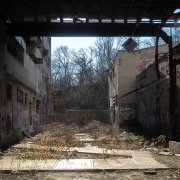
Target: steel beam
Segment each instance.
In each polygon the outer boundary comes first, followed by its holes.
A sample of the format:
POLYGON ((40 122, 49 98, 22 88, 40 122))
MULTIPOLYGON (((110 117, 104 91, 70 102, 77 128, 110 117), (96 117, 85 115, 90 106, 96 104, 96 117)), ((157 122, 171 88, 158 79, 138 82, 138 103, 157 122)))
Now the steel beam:
MULTIPOLYGON (((132 33, 136 26, 136 23, 129 23, 126 25, 118 23, 116 23, 113 25, 110 23, 103 23, 100 27, 98 23, 91 23, 87 27, 85 23, 76 23, 76 27, 75 25, 74 27, 72 23, 66 23, 62 26, 58 23, 51 23, 47 24, 46 22, 39 23, 36 25, 34 25, 34 22, 30 22, 26 23, 25 21, 23 24, 18 22, 16 23, 6 23, 5 26, 6 27, 4 31, 5 35, 20 36, 50 36, 54 37, 58 36, 63 37, 68 37, 72 36, 77 37, 83 37, 87 36, 92 37, 103 36, 107 37, 114 36, 131 36, 132 33)), ((159 26, 159 24, 155 24, 151 25, 150 23, 140 23, 137 30, 136 31, 133 36, 139 37, 156 36, 159 26)), ((168 42, 167 34, 162 30, 160 30, 159 35, 167 44, 168 42)))

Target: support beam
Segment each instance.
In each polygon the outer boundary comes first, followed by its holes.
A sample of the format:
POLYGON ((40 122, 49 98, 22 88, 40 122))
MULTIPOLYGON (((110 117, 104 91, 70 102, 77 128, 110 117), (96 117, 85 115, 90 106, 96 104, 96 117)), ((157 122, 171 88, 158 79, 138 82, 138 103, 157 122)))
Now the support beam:
MULTIPOLYGON (((3 32, 7 35, 20 36, 61 36, 61 37, 65 36, 69 36, 82 37, 87 36, 91 37, 98 36, 131 36, 132 33, 136 26, 136 24, 132 23, 128 23, 125 27, 124 24, 115 23, 113 27, 111 23, 102 23, 101 27, 99 24, 94 23, 90 23, 89 26, 85 26, 87 25, 83 23, 76 23, 76 27, 75 25, 74 27, 72 23, 66 23, 62 26, 58 23, 49 23, 49 25, 48 26, 46 22, 40 22, 36 25, 32 22, 25 23, 24 21, 23 25, 23 27, 21 23, 7 23, 5 24, 6 28, 3 32)), ((138 28, 134 34, 134 36, 141 37, 152 36, 156 36, 158 28, 159 28, 159 24, 153 24, 153 25, 146 23, 140 23, 138 28)), ((159 34, 166 43, 167 41, 167 35, 164 31, 160 30, 159 34)))
POLYGON ((73 3, 73 25, 76 25, 76 22, 78 18, 78 15, 76 11, 76 1, 74 0, 73 3))
POLYGON ((118 10, 119 0, 117 0, 114 6, 114 9, 111 21, 112 21, 113 26, 114 25, 114 21, 118 10))
POLYGON ((159 33, 160 29, 158 29, 156 39, 156 47, 155 56, 156 70, 156 74, 159 79, 160 77, 160 75, 158 63, 158 49, 159 37, 159 33))
POLYGON ((161 0, 161 1, 154 12, 150 19, 150 23, 152 24, 153 22, 154 17, 155 18, 160 8, 162 3, 164 0, 161 0))
POLYGON ((101 0, 100 7, 99 19, 99 23, 101 26, 102 22, 103 10, 104 2, 105 1, 101 0))
POLYGON ((22 14, 18 6, 14 0, 12 0, 13 2, 13 4, 16 9, 18 13, 22 23, 24 22, 24 19, 22 14))
POLYGON ((175 75, 174 77, 175 73, 173 56, 172 41, 172 36, 167 37, 169 38, 169 62, 170 78, 170 121, 169 119, 170 124, 170 128, 171 140, 176 140, 176 136, 175 123, 175 80, 174 82, 175 75))
POLYGON ((62 1, 61 4, 59 0, 57 0, 57 9, 60 19, 60 24, 63 25, 63 18, 62 7, 61 9, 62 1))
POLYGON ((4 17, 4 18, 8 19, 12 22, 14 22, 14 19, 9 17, 8 13, 5 11, 2 5, 0 5, 0 10, 2 14, 4 17))
POLYGON ((32 3, 29 2, 29 0, 26 0, 26 2, 32 13, 33 19, 34 17, 34 22, 37 23, 38 19, 33 7, 32 3))
POLYGON ((141 12, 137 19, 137 23, 135 28, 133 32, 130 37, 132 37, 133 36, 141 21, 144 15, 147 11, 153 0, 150 0, 143 8, 141 11, 141 12))
POLYGON ((179 0, 175 0, 177 1, 172 5, 170 9, 162 20, 163 25, 165 22, 166 24, 166 21, 170 18, 173 13, 178 7, 180 5, 180 1, 179 0))
POLYGON ((89 25, 89 0, 87 0, 86 7, 86 25, 89 25))
POLYGON ((133 6, 134 2, 134 0, 131 0, 131 1, 127 10, 124 20, 125 26, 127 24, 127 20, 133 6))
POLYGON ((46 15, 47 23, 49 24, 50 23, 50 19, 47 8, 46 3, 44 0, 42 0, 42 4, 44 11, 45 17, 46 15))
POLYGON ((139 15, 137 19, 137 23, 138 25, 141 21, 144 15, 148 10, 150 6, 153 1, 154 0, 150 0, 142 9, 140 14, 139 15))

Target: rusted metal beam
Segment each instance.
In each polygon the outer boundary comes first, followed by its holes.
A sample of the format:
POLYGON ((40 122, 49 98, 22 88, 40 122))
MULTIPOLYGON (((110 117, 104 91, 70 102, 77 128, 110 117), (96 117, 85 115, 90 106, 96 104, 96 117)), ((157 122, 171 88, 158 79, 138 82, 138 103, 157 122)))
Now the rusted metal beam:
POLYGON ((127 20, 133 6, 134 2, 134 0, 131 0, 131 2, 129 4, 126 14, 124 18, 124 24, 127 24, 127 20))
POLYGON ((86 25, 89 25, 89 0, 87 0, 86 7, 86 25))

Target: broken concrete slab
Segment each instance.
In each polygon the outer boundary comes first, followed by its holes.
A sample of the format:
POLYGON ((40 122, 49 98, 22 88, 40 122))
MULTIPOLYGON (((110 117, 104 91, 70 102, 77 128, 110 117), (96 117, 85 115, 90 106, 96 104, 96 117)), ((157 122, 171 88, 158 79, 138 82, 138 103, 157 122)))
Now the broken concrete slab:
POLYGON ((180 154, 180 143, 175 141, 169 141, 169 151, 175 154, 180 154))
POLYGON ((99 171, 103 171, 103 170, 107 171, 124 170, 155 169, 170 169, 167 166, 154 160, 152 154, 149 152, 144 152, 142 153, 137 151, 135 152, 134 150, 133 154, 133 158, 131 159, 84 159, 54 160, 20 160, 14 159, 0 160, 0 167, 2 171, 10 171, 8 170, 17 171, 30 171, 28 170, 35 171, 83 171, 88 170, 99 171))

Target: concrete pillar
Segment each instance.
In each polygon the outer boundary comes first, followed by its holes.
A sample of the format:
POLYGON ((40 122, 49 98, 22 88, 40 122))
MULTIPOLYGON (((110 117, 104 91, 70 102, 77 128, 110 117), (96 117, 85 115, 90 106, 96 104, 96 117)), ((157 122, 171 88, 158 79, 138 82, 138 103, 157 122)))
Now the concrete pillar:
MULTIPOLYGON (((3 33, 4 33, 4 23, 1 18, 0 21, 0 122, 1 120, 2 112, 4 112, 4 108, 5 92, 5 42, 6 38, 3 33)), ((1 149, 2 132, 1 121, 0 124, 0 147, 1 149)))

